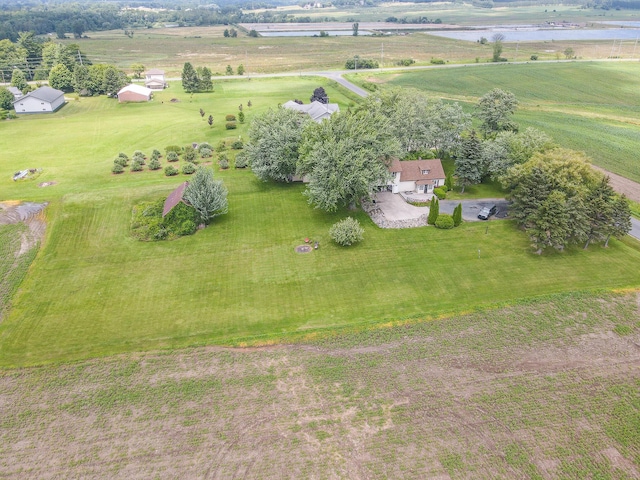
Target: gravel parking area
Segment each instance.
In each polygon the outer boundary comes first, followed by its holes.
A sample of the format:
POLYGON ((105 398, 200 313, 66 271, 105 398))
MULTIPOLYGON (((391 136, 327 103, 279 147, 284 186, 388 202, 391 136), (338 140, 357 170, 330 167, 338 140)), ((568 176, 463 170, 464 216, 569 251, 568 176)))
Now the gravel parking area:
POLYGON ((494 198, 492 199, 460 200, 442 200, 439 204, 439 209, 440 213, 452 214, 455 207, 460 203, 462 204, 462 216, 465 221, 482 221, 476 217, 481 209, 486 206, 497 205, 497 213, 489 219, 502 219, 507 218, 508 212, 508 202, 503 198, 494 198))

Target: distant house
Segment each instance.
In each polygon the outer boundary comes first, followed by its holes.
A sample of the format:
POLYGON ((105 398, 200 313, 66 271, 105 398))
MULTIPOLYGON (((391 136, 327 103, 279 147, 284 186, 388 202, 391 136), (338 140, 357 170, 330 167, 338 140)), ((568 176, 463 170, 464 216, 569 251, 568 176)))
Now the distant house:
POLYGON ((332 103, 325 104, 315 101, 309 104, 299 104, 293 101, 288 101, 282 106, 285 108, 291 109, 299 112, 308 114, 314 121, 319 122, 326 118, 329 118, 334 112, 339 112, 339 108, 338 104, 330 104, 332 103))
POLYGON ((35 113, 51 113, 57 110, 65 103, 64 92, 47 86, 43 86, 22 96, 13 103, 16 113, 20 114, 35 113))
POLYGON ((143 86, 134 84, 129 84, 121 89, 117 94, 119 102, 140 102, 149 101, 151 98, 152 90, 143 86))
POLYGON ((389 169, 392 175, 392 179, 386 187, 394 193, 407 192, 411 192, 423 194, 431 194, 434 188, 444 185, 446 177, 440 159, 405 161, 400 161, 395 159, 390 166, 389 169))
POLYGON ((154 90, 161 90, 167 87, 167 84, 165 80, 165 74, 164 70, 154 69, 149 69, 145 74, 145 87, 154 90))
POLYGON ((17 88, 18 87, 11 86, 6 89, 13 95, 14 99, 14 101, 16 101, 22 97, 23 95, 22 91, 17 88))
POLYGON ((181 202, 184 202, 183 198, 184 192, 189 183, 186 181, 181 184, 169 195, 165 201, 163 209, 162 217, 164 217, 177 205, 181 202))

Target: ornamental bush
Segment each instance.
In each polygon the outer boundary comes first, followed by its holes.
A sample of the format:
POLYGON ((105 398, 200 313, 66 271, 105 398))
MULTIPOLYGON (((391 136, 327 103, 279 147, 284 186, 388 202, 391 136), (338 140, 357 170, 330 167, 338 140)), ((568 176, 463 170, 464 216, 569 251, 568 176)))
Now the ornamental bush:
POLYGON ((236 140, 231 144, 231 148, 237 150, 243 149, 244 148, 244 144, 242 140, 236 140))
POLYGON ((179 155, 180 154, 182 153, 182 148, 179 146, 175 145, 171 145, 164 148, 167 154, 170 152, 174 152, 179 155))
POLYGON ((166 158, 168 162, 175 162, 179 160, 179 157, 177 153, 173 151, 168 151, 167 154, 166 158))
POLYGON ((333 225, 329 230, 329 234, 333 241, 342 246, 348 246, 363 240, 364 229, 362 228, 357 220, 351 217, 347 217, 333 225))
POLYGON ((184 148, 183 159, 188 162, 192 162, 196 161, 197 157, 197 153, 195 149, 191 146, 188 146, 184 148))
POLYGON ((166 167, 165 167, 164 171, 166 176, 174 176, 178 174, 178 170, 174 167, 170 165, 166 167))
POLYGON ((143 169, 143 165, 141 162, 137 161, 134 160, 132 164, 131 163, 131 168, 130 168, 132 172, 136 172, 144 170, 143 169))
POLYGON ((447 214, 440 214, 437 219, 435 223, 436 228, 445 229, 450 229, 454 228, 454 221, 452 216, 447 214))
POLYGON ((225 124, 225 128, 228 130, 236 129, 237 127, 236 123, 234 122, 228 122, 225 124))
POLYGON ((236 116, 232 114, 228 114, 230 115, 226 115, 225 119, 227 122, 236 121, 236 116))
POLYGON ((116 157, 114 160, 114 164, 117 164, 123 167, 127 166, 128 164, 128 160, 124 158, 120 157, 116 157))
POLYGON ((245 152, 241 152, 236 156, 235 161, 235 168, 246 168, 248 165, 248 160, 247 156, 245 152))
POLYGON ((225 154, 221 154, 223 155, 220 155, 218 162, 221 169, 227 169, 229 166, 229 162, 228 158, 225 154))
POLYGON ((196 169, 195 165, 193 163, 187 162, 189 163, 185 163, 182 167, 181 170, 183 174, 190 175, 194 173, 196 169))
POLYGON ((209 158, 211 157, 213 152, 212 150, 208 148, 204 148, 199 151, 202 158, 209 158))
POLYGON ((149 169, 154 171, 157 170, 161 169, 161 165, 158 159, 155 158, 151 160, 149 164, 149 169))
POLYGON ((158 159, 161 157, 161 153, 159 150, 155 149, 152 152, 151 156, 151 160, 158 159))
POLYGON ((446 191, 442 188, 439 187, 435 188, 433 192, 437 197, 440 200, 446 199, 446 191))
POLYGON ((111 171, 115 174, 119 174, 124 172, 124 168, 121 164, 117 163, 114 163, 114 164, 111 171))
POLYGON ((204 143, 199 144, 197 148, 198 153, 202 154, 202 151, 207 149, 213 151, 213 147, 208 143, 206 142, 202 142, 204 143))

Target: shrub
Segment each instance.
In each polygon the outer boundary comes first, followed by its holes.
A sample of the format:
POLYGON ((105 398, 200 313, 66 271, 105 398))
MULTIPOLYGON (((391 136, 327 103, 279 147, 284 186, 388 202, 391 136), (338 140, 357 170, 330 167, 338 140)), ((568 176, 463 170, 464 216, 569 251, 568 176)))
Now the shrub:
POLYGON ((164 172, 166 176, 174 176, 178 174, 178 170, 174 167, 170 165, 166 167, 165 166, 164 172))
POLYGON ((225 154, 221 154, 223 155, 220 155, 218 162, 221 169, 227 169, 229 166, 229 162, 228 158, 225 154))
POLYGON ((414 59, 402 59, 398 61, 397 60, 396 65, 401 66, 409 66, 416 63, 414 59))
POLYGON ((241 124, 244 123, 245 119, 245 115, 244 112, 240 111, 238 115, 238 120, 241 124))
POLYGON ((437 58, 431 58, 430 61, 431 64, 440 65, 445 64, 445 62, 443 59, 437 58))
POLYGON ((119 174, 124 172, 124 168, 121 164, 117 163, 114 163, 114 164, 111 171, 115 174, 119 174))
POLYGON ((188 146, 184 148, 184 150, 183 159, 188 162, 195 162, 197 159, 197 153, 195 149, 191 146, 188 146))
POLYGON ((168 155, 169 152, 174 152, 179 155, 182 153, 182 148, 176 145, 172 145, 165 147, 165 151, 168 155))
POLYGON ((198 153, 202 154, 202 150, 207 149, 213 151, 213 147, 208 143, 206 142, 202 142, 204 143, 199 144, 197 148, 198 153))
POLYGON ((437 198, 436 198, 431 201, 427 222, 430 225, 434 225, 439 215, 439 202, 437 198))
POLYGON ((446 182, 445 184, 439 187, 436 187, 442 189, 445 193, 449 191, 449 189, 447 185, 446 186, 446 182))
POLYGON ((234 122, 228 122, 225 124, 225 128, 228 130, 236 129, 237 127, 236 123, 234 122))
POLYGON ((185 163, 182 167, 181 170, 183 174, 190 175, 194 173, 196 169, 195 165, 193 163, 187 162, 189 163, 185 163))
POLYGON ((133 157, 139 157, 146 158, 143 152, 139 150, 136 150, 133 155, 133 157))
POLYGON ((160 158, 161 157, 161 153, 159 150, 155 149, 152 152, 151 156, 151 160, 156 159, 156 160, 160 158))
POLYGON ((539 58, 538 55, 534 54, 530 56, 530 59, 533 61, 539 60, 537 59, 539 58))
POLYGON ((442 200, 446 198, 446 192, 443 188, 439 187, 438 187, 434 189, 433 193, 437 196, 439 200, 442 200))
POLYGON ((231 147, 232 149, 239 150, 244 148, 244 144, 242 140, 234 140, 236 141, 232 142, 231 147))
POLYGON ((167 154, 166 158, 168 162, 175 162, 179 160, 179 158, 178 154, 174 151, 169 151, 167 154))
POLYGON ((179 236, 192 234, 195 232, 198 219, 198 215, 195 209, 181 201, 165 216, 162 222, 164 226, 169 232, 179 236))
POLYGON ((213 152, 212 150, 208 148, 205 148, 200 150, 200 154, 202 158, 209 158, 212 156, 213 152))
POLYGON ((125 153, 121 152, 118 155, 118 157, 123 159, 127 161, 129 160, 129 158, 125 153))
POLYGON ((359 58, 354 58, 346 61, 345 64, 345 69, 371 69, 378 68, 379 65, 377 61, 369 59, 359 58))
POLYGON ((127 166, 128 164, 128 160, 121 157, 116 157, 114 160, 114 164, 117 164, 123 167, 127 166))
POLYGON ((152 170, 159 170, 161 167, 161 165, 158 159, 157 158, 153 158, 150 162, 149 165, 149 169, 152 170))
POLYGON ((222 152, 226 150, 227 149, 225 141, 221 140, 222 141, 219 141, 216 147, 216 151, 218 152, 222 152))
POLYGON ((453 217, 454 225, 455 227, 459 226, 462 222, 462 205, 460 202, 455 208, 453 213, 453 217))
POLYGON ((451 229, 455 227, 454 221, 452 216, 447 214, 440 214, 436 220, 435 224, 436 228, 443 229, 451 229))
POLYGON ((235 161, 235 168, 246 168, 248 165, 248 160, 247 156, 245 152, 241 152, 236 156, 235 161))
POLYGON ((226 115, 225 119, 227 122, 236 121, 236 119, 235 115, 231 114, 227 114, 229 115, 226 115))
POLYGON ((190 220, 185 220, 180 226, 180 227, 174 230, 174 233, 179 236, 191 235, 191 234, 195 233, 197 226, 196 228, 196 223, 190 220))
POLYGON ((329 234, 333 241, 342 246, 348 246, 363 240, 364 229, 362 228, 357 220, 351 217, 347 217, 333 225, 329 230, 329 234))
POLYGON ((143 169, 143 165, 141 162, 137 161, 134 160, 132 164, 131 163, 131 168, 130 168, 132 172, 142 171, 143 169))

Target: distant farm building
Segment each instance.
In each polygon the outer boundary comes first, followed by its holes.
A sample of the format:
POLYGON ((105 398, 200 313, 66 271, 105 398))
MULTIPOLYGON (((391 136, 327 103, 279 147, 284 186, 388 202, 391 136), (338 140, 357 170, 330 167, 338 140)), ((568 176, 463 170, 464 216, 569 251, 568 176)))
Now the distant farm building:
POLYGON ((315 122, 321 122, 323 119, 328 118, 335 112, 339 112, 339 108, 338 104, 333 104, 329 103, 325 104, 315 101, 309 104, 300 104, 293 101, 288 101, 282 107, 294 110, 299 112, 308 114, 315 122))
POLYGON ((21 97, 13 103, 16 113, 20 114, 35 113, 51 113, 57 110, 65 103, 64 92, 47 86, 43 86, 21 97))
POLYGON ((134 84, 129 84, 121 89, 117 94, 119 102, 140 102, 149 101, 151 98, 152 90, 143 86, 134 84))
POLYGON ((165 80, 165 74, 164 70, 154 69, 149 69, 145 74, 145 87, 154 90, 161 90, 167 87, 167 84, 165 80))

